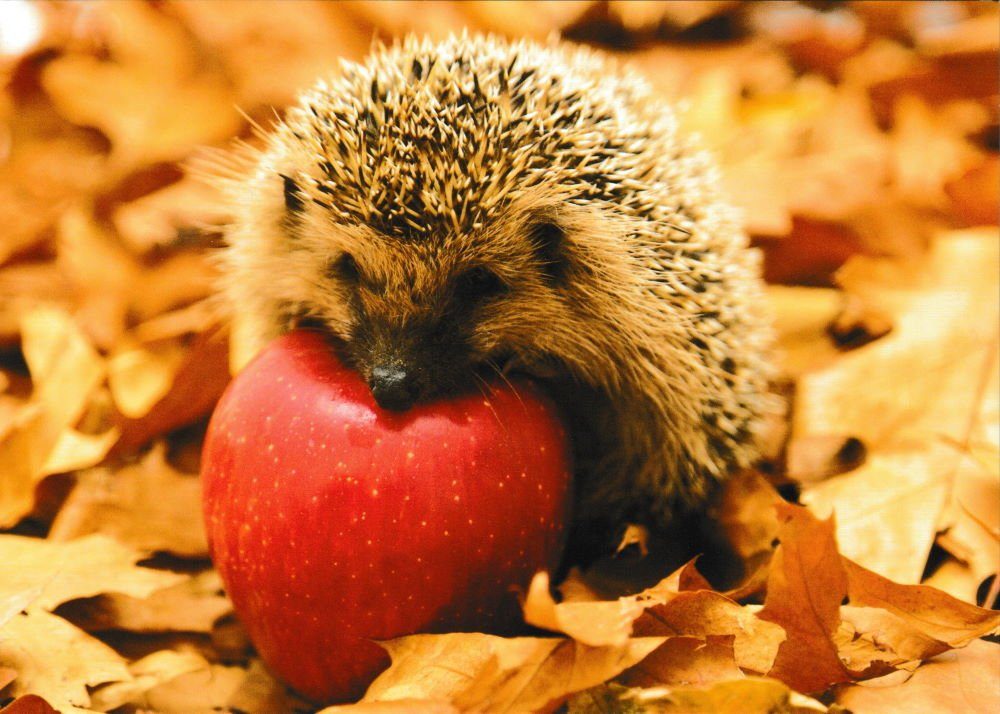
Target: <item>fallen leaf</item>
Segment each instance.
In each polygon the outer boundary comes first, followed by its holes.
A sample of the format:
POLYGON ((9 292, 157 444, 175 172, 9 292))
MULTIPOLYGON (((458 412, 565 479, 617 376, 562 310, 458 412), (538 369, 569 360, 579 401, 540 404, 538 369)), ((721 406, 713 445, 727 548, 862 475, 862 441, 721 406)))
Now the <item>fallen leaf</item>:
POLYGON ((792 429, 794 435, 844 434, 860 438, 869 452, 863 468, 808 488, 801 499, 820 513, 838 512, 838 539, 844 554, 897 579, 915 583, 920 577, 963 455, 947 443, 962 443, 984 393, 983 373, 995 363, 998 244, 995 231, 984 229, 949 233, 939 237, 926 257, 908 261, 856 257, 841 271, 845 289, 890 315, 895 326, 891 335, 843 355, 836 362, 799 378, 792 429), (873 482, 883 487, 873 494, 873 482))
POLYGON ((174 342, 167 342, 152 346, 132 345, 118 348, 108 361, 108 384, 116 405, 124 416, 133 419, 142 417, 169 392, 176 374, 185 356, 185 351, 182 346, 174 342))
POLYGON ((633 639, 621 647, 588 647, 566 639, 514 638, 509 639, 479 634, 454 633, 443 635, 415 635, 383 643, 394 663, 374 681, 362 701, 367 702, 407 699, 449 701, 461 710, 492 711, 531 711, 561 700, 571 694, 609 679, 643 658, 665 640, 656 637, 633 639))
POLYGON ((964 649, 941 654, 923 665, 903 684, 882 687, 856 686, 843 687, 837 693, 837 702, 855 714, 878 714, 889 711, 905 714, 938 714, 942 712, 967 712, 971 714, 988 714, 1000 710, 1000 690, 996 685, 997 672, 1000 667, 1000 645, 983 641, 975 641, 964 649))
POLYGON ((93 695, 94 707, 105 711, 127 705, 166 714, 189 714, 193 712, 230 711, 267 712, 271 714, 290 712, 301 703, 286 694, 284 686, 274 680, 256 660, 248 668, 232 667, 211 663, 199 654, 189 651, 161 650, 136 661, 129 665, 133 680, 108 685, 96 690, 93 695))
POLYGON ((188 578, 177 584, 156 591, 144 598, 112 593, 66 603, 58 609, 58 614, 86 631, 125 630, 132 632, 164 632, 168 631, 211 632, 215 621, 232 611, 232 603, 222 595, 222 584, 216 571, 207 571, 188 578))
POLYGON ((516 645, 498 648, 485 666, 477 672, 468 687, 454 699, 459 709, 487 712, 533 711, 556 706, 574 693, 593 686, 610 678, 641 660, 662 643, 662 638, 634 638, 622 647, 607 647, 591 648, 569 640, 538 641, 522 648, 516 645))
POLYGON ((238 130, 241 120, 234 107, 232 94, 220 77, 210 73, 199 73, 195 48, 185 40, 182 27, 154 9, 137 3, 112 3, 97 10, 107 29, 106 37, 111 56, 110 61, 82 54, 60 56, 45 67, 42 77, 43 85, 62 115, 76 124, 99 127, 112 141, 112 160, 123 170, 139 165, 181 158, 197 145, 228 138, 238 130), (159 90, 154 92, 147 91, 154 86, 159 90))
POLYGON ((0 483, 0 527, 13 525, 32 509, 35 487, 44 476, 64 470, 86 467, 102 460, 119 435, 113 429, 98 435, 81 434, 71 429, 83 415, 105 374, 105 363, 71 318, 62 309, 39 307, 24 315, 22 322, 22 349, 34 386, 31 398, 14 419, 13 427, 0 437, 0 468, 6 475, 0 483))
MULTIPOLYGON (((207 182, 186 176, 172 184, 130 202, 119 205, 111 217, 118 235, 134 254, 143 255, 156 248, 165 248, 189 238, 193 232, 216 230, 227 220, 223 202, 215 189, 207 182)), ((197 7, 216 7, 219 3, 203 4, 197 7)), ((180 8, 192 7, 180 4, 180 8)))
POLYGON ((526 623, 565 634, 579 642, 593 647, 608 646, 623 646, 631 636, 633 624, 646 608, 654 604, 654 600, 644 594, 620 598, 611 601, 569 602, 556 603, 550 594, 548 573, 537 573, 532 580, 524 604, 524 615, 526 623))
POLYGON ((191 346, 183 363, 177 370, 171 390, 143 416, 137 419, 122 419, 119 424, 122 433, 113 453, 128 453, 156 438, 208 415, 212 410, 230 380, 228 364, 228 341, 224 331, 214 327, 198 335, 191 346))
POLYGON ((829 711, 826 707, 815 700, 797 693, 778 680, 758 677, 748 677, 702 687, 696 686, 679 686, 630 689, 613 685, 602 690, 585 692, 573 699, 568 710, 569 714, 607 714, 612 711, 627 714, 641 714, 645 712, 662 712, 666 714, 781 714, 804 714, 829 711))
POLYGON ((394 701, 378 702, 362 702, 354 704, 333 706, 322 709, 316 714, 411 714, 460 714, 460 710, 448 702, 425 700, 403 699, 394 701))
POLYGON ((800 498, 818 515, 825 516, 837 512, 836 535, 841 553, 895 580, 907 583, 919 582, 942 514, 945 508, 950 487, 949 476, 957 461, 955 450, 946 444, 920 440, 910 443, 897 443, 869 451, 864 465, 853 471, 810 485, 800 498))
POLYGON ((135 597, 145 597, 158 590, 176 584, 184 579, 183 575, 139 567, 134 564, 147 555, 100 535, 93 535, 63 543, 56 543, 37 538, 0 534, 0 601, 36 588, 42 589, 32 601, 33 608, 52 609, 65 601, 111 592, 123 593, 135 597))
MULTIPOLYGON (((19 697, 8 705, 0 710, 0 714, 61 714, 54 709, 43 698, 30 694, 19 697)), ((0 691, 5 685, 0 677, 0 691)))
MULTIPOLYGON (((936 589, 926 586, 895 583, 845 558, 843 562, 847 577, 849 598, 852 605, 884 609, 900 620, 905 627, 938 641, 939 649, 928 654, 920 654, 921 658, 932 656, 950 648, 963 647, 979 637, 1000 632, 1000 613, 962 602, 936 589)), ((897 636, 906 636, 901 630, 897 636)))
POLYGON ((123 682, 131 679, 126 661, 111 648, 56 616, 40 610, 32 610, 17 615, 0 628, 0 665, 17 670, 17 677, 9 687, 10 694, 15 697, 25 694, 36 694, 42 697, 56 709, 66 714, 77 711, 76 707, 89 708, 91 701, 87 688, 110 682, 123 682))
POLYGON ((706 638, 678 636, 670 638, 637 664, 627 670, 616 679, 619 683, 635 687, 644 687, 668 685, 688 685, 703 686, 716 682, 739 679, 745 676, 736 664, 732 636, 710 636, 706 638))
POLYGON ((956 231, 938 237, 926 258, 909 261, 856 257, 837 276, 844 288, 892 317, 894 333, 863 348, 845 354, 827 368, 802 376, 797 392, 793 429, 796 434, 850 434, 859 438, 873 450, 898 440, 947 436, 960 441, 977 402, 980 371, 996 337, 998 240, 995 229, 956 231))
POLYGON ((762 617, 763 612, 752 606, 741 606, 721 594, 706 590, 681 593, 663 604, 658 604, 644 612, 635 625, 634 632, 635 636, 682 636, 697 637, 705 641, 713 637, 732 637, 735 662, 742 669, 756 673, 763 673, 772 670, 783 643, 788 637, 784 628, 762 617))
POLYGON ((54 541, 67 541, 92 533, 101 533, 129 546, 146 551, 164 551, 187 557, 207 557, 208 550, 201 511, 201 484, 196 475, 180 473, 166 461, 165 444, 159 443, 137 463, 118 469, 100 467, 77 474, 77 483, 52 525, 49 537, 54 541))
POLYGON ((779 512, 784 521, 778 536, 781 542, 772 559, 766 599, 758 617, 781 626, 787 633, 787 638, 779 647, 773 668, 763 674, 779 679, 800 692, 820 692, 834 684, 850 680, 851 676, 840 660, 832 639, 840 623, 839 609, 848 589, 848 579, 837 552, 833 520, 820 521, 801 508, 785 504, 779 512))

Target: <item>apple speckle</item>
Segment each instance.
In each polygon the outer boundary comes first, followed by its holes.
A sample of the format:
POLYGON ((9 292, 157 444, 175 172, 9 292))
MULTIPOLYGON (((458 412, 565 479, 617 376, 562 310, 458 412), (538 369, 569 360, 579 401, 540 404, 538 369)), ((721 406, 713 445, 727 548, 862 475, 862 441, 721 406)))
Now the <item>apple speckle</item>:
POLYGON ((373 488, 371 491, 371 495, 374 497, 378 497, 379 493, 379 492, 377 488, 373 488))

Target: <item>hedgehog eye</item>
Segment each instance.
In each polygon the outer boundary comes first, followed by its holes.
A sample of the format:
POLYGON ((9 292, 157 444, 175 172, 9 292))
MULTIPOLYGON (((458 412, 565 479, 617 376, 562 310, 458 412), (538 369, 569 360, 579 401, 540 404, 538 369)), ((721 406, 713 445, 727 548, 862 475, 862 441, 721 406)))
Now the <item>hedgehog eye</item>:
POLYGON ((356 283, 360 280, 360 273, 356 262, 352 255, 348 253, 344 253, 331 263, 329 270, 330 274, 347 282, 356 283))
POLYGON ((505 291, 507 286, 496 273, 482 266, 477 266, 466 271, 459 276, 456 281, 456 293, 462 300, 475 300, 494 296, 505 291))
POLYGON ((533 225, 530 232, 530 236, 543 271, 553 279, 559 279, 563 274, 565 267, 565 260, 563 252, 563 247, 565 239, 565 234, 562 228, 554 223, 547 221, 543 221, 533 225))
POLYGON ((305 206, 305 200, 300 188, 293 178, 282 173, 283 186, 285 205, 287 211, 292 214, 301 213, 305 206))

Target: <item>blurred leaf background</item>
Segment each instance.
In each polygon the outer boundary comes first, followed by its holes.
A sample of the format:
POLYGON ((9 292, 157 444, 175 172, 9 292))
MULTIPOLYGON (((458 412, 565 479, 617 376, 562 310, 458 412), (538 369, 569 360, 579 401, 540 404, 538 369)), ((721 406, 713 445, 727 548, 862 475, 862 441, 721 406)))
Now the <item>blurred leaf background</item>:
MULTIPOLYGON (((998 557, 997 375, 998 47, 998 6, 988 2, 479 2, 340 2, 201 0, 58 2, 0 2, 0 524, 0 702, 34 692, 62 711, 101 711, 287 711, 297 705, 256 661, 211 569, 199 517, 198 454, 205 421, 229 378, 226 320, 212 288, 226 214, 213 190, 190 175, 186 162, 198 148, 254 140, 251 126, 270 124, 315 78, 408 31, 439 36, 465 29, 542 40, 554 36, 598 46, 640 69, 721 161, 727 193, 742 210, 752 242, 762 250, 780 337, 781 390, 790 405, 763 468, 772 485, 824 515, 836 509, 840 552, 902 583, 931 583, 964 600, 989 607, 996 602, 998 557)), ((748 573, 773 551, 770 496, 739 481, 715 514, 748 573)), ((946 687, 947 675, 927 675, 915 702, 929 706, 946 687)), ((860 710, 878 711, 869 694, 844 694, 860 710)))

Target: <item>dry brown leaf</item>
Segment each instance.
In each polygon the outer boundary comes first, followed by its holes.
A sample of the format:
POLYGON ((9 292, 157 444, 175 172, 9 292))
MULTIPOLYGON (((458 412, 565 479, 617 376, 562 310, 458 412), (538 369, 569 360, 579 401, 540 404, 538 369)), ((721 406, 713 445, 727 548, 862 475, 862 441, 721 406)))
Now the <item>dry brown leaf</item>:
MULTIPOLYGON (((130 202, 119 205, 112 214, 112 222, 123 243, 135 254, 143 255, 156 248, 163 248, 182 241, 195 231, 207 230, 226 222, 227 216, 222 199, 209 183, 186 176, 168 186, 130 202)), ((225 4, 224 3, 182 3, 179 8, 214 8, 225 4)), ((260 73, 270 76, 272 72, 260 73)))
POLYGON ((210 632, 218 619, 232 611, 232 603, 222 594, 222 583, 214 569, 191 577, 175 585, 161 589, 144 598, 112 593, 68 603, 59 608, 58 614, 86 631, 125 630, 132 632, 165 632, 169 631, 210 632))
POLYGON ((206 557, 208 552, 201 511, 201 486, 196 474, 183 474, 172 467, 166 460, 165 445, 161 443, 153 448, 140 462, 115 470, 103 466, 78 474, 77 484, 52 525, 49 538, 55 541, 68 541, 87 534, 100 533, 114 538, 119 542, 144 551, 165 551, 187 557, 206 557))
POLYGON ((744 562, 754 564, 773 551, 775 540, 782 525, 775 508, 785 502, 772 485, 754 470, 745 470, 735 475, 726 483, 718 503, 712 509, 712 517, 724 531, 727 542, 744 562))
POLYGON ((147 4, 123 2, 100 5, 95 13, 104 24, 111 62, 82 54, 63 55, 44 68, 42 83, 61 113, 76 124, 99 127, 112 141, 112 158, 122 170, 145 164, 182 158, 197 145, 225 139, 233 135, 242 124, 233 104, 233 96, 223 80, 214 74, 199 73, 195 49, 187 40, 181 27, 147 4))
POLYGON ((927 654, 916 655, 924 659, 952 648, 963 647, 977 638, 1000 632, 1000 612, 981 608, 960 601, 942 592, 927 586, 895 583, 845 558, 843 560, 848 582, 848 596, 852 605, 870 608, 881 608, 894 616, 893 633, 884 632, 880 636, 900 651, 893 641, 904 639, 913 631, 937 641, 936 649, 927 654))
POLYGON ((89 708, 91 701, 87 688, 110 682, 123 682, 131 679, 126 661, 111 648, 58 617, 40 610, 32 610, 16 616, 0 629, 0 665, 17 670, 17 677, 8 689, 10 695, 36 694, 42 697, 63 714, 70 714, 77 711, 76 707, 89 708))
POLYGON ((962 454, 945 442, 964 442, 971 418, 977 413, 982 398, 984 369, 992 366, 997 324, 998 241, 994 230, 952 232, 939 238, 926 258, 908 262, 855 257, 841 272, 845 288, 893 317, 893 333, 799 379, 793 428, 795 435, 849 434, 860 438, 868 449, 868 461, 862 469, 812 487, 803 494, 803 501, 821 513, 838 512, 838 539, 845 555, 899 579, 915 582, 920 575, 962 454), (882 488, 877 495, 871 491, 875 482, 882 488))
POLYGON ((977 640, 964 649, 943 654, 922 665, 905 683, 894 686, 850 686, 840 689, 837 694, 837 702, 856 714, 881 714, 888 711, 900 714, 938 714, 942 712, 961 712, 971 714, 990 714, 1000 709, 1000 689, 996 686, 997 672, 1000 668, 1000 645, 977 640))
POLYGON ((93 693, 93 706, 104 711, 127 705, 166 714, 189 714, 193 712, 229 711, 234 710, 280 714, 293 711, 293 699, 286 695, 284 687, 271 678, 256 660, 248 669, 212 664, 199 654, 191 651, 161 650, 136 661, 128 667, 134 679, 104 686, 93 693))
POLYGON ((163 313, 190 305, 208 296, 213 292, 217 279, 217 272, 206 252, 194 250, 188 250, 174 253, 144 272, 142 279, 144 284, 135 286, 131 298, 131 311, 139 321, 147 321, 163 313))
POLYGON ((223 63, 228 77, 234 86, 235 102, 246 111, 254 113, 263 108, 286 106, 294 100, 299 91, 312 85, 317 78, 328 74, 338 66, 339 59, 359 59, 369 48, 370 33, 353 26, 342 10, 334 5, 296 0, 282 2, 281 22, 275 22, 275 8, 267 3, 246 3, 239 0, 214 0, 210 2, 171 2, 168 11, 184 20, 189 30, 223 63))
POLYGON ((392 666, 375 680, 362 701, 366 702, 408 699, 452 702, 461 710, 492 711, 532 711, 611 678, 643 658, 663 642, 663 638, 637 638, 620 647, 588 647, 565 639, 517 638, 508 639, 480 634, 455 633, 443 635, 415 635, 383 643, 393 660, 392 666))
POLYGON ((641 687, 672 685, 686 685, 703 686, 716 682, 729 681, 742 678, 744 674, 736 664, 732 636, 709 636, 705 638, 679 636, 670 638, 640 662, 622 674, 617 681, 628 686, 641 687))
POLYGON ((592 648, 567 640, 555 640, 555 646, 551 648, 546 640, 540 640, 529 647, 509 646, 497 649, 486 666, 478 671, 469 686, 456 697, 455 702, 459 709, 488 712, 537 711, 557 706, 571 694, 596 685, 611 678, 644 658, 662 643, 662 638, 634 638, 622 647, 606 647, 592 648))
POLYGON ((524 604, 524 616, 527 623, 538 627, 565 634, 579 642, 593 647, 606 646, 623 646, 631 636, 633 624, 646 608, 657 602, 646 593, 610 601, 595 601, 587 602, 577 601, 556 603, 550 593, 548 573, 537 573, 532 580, 524 604))
POLYGON ((66 211, 60 218, 57 231, 57 263, 77 291, 79 302, 75 314, 76 321, 99 347, 109 348, 117 342, 125 328, 130 295, 135 289, 146 289, 145 285, 139 287, 141 271, 136 259, 123 248, 112 234, 99 225, 90 206, 77 205, 66 211))
POLYGON ((896 104, 892 135, 893 149, 892 153, 894 192, 909 203, 920 206, 943 207, 947 204, 945 185, 957 179, 979 163, 979 154, 964 137, 970 128, 956 121, 953 112, 935 111, 919 98, 911 95, 901 97, 896 104))
POLYGON ((584 15, 587 10, 594 4, 593 0, 543 0, 539 2, 531 0, 517 0, 499 3, 488 0, 473 0, 461 3, 460 7, 471 23, 477 26, 512 37, 532 37, 541 41, 553 33, 565 28, 584 15))
POLYGON ((817 515, 826 516, 836 513, 838 543, 842 554, 884 574, 894 580, 907 583, 919 583, 949 492, 949 480, 958 458, 952 446, 923 440, 910 443, 899 443, 869 452, 865 464, 856 470, 810 486, 801 497, 817 515))
POLYGON ((764 673, 771 669, 787 635, 783 627, 763 619, 756 607, 739 605, 721 594, 705 590, 681 593, 664 604, 649 608, 636 622, 634 632, 638 636, 692 636, 706 641, 711 637, 733 637, 733 649, 736 664, 744 670, 757 673, 764 673))
POLYGON ((1000 181, 1000 157, 993 155, 988 157, 980 164, 946 185, 945 190, 952 202, 951 212, 961 224, 969 226, 995 225, 1000 215, 1000 198, 995 188, 1000 181))
POLYGON ((24 316, 40 306, 56 306, 65 310, 71 308, 76 298, 75 289, 59 267, 51 262, 22 262, 0 269, 0 344, 14 343, 20 340, 20 325, 24 316))
POLYGON ((896 327, 890 336, 845 355, 830 367, 804 376, 798 388, 794 428, 798 434, 853 434, 874 448, 911 435, 930 438, 948 436, 959 441, 978 400, 981 369, 996 337, 998 241, 996 229, 955 231, 940 236, 925 259, 908 261, 855 257, 837 276, 844 288, 891 316, 896 327))
POLYGON ((360 702, 355 704, 330 706, 321 710, 316 714, 448 714, 460 714, 460 710, 448 702, 424 700, 403 699, 394 701, 378 702, 360 702))
POLYGON ((142 417, 170 391, 176 374, 186 354, 185 350, 178 342, 168 341, 149 346, 121 345, 108 359, 108 385, 117 407, 124 416, 131 419, 142 417))
POLYGON ((777 285, 770 285, 767 289, 769 309, 775 320, 778 366, 782 373, 793 379, 838 360, 841 354, 830 338, 827 329, 842 309, 844 298, 840 290, 828 288, 817 288, 777 285))
MULTIPOLYGON (((0 710, 0 714, 61 714, 54 709, 42 698, 35 695, 25 695, 18 698, 7 706, 0 710)), ((5 685, 4 679, 0 676, 0 691, 5 685)))
POLYGON ((834 684, 850 680, 851 676, 840 660, 832 639, 840 621, 839 610, 841 602, 847 593, 848 581, 837 550, 833 520, 819 521, 802 508, 786 505, 779 509, 784 522, 779 535, 781 542, 772 559, 764 606, 758 615, 761 619, 779 624, 789 635, 780 646, 773 667, 765 673, 784 682, 797 691, 808 693, 822 691, 834 684))
POLYGON ((134 564, 146 555, 103 536, 94 535, 63 543, 56 543, 37 538, 0 534, 0 600, 37 588, 42 588, 32 602, 33 607, 52 609, 65 601, 112 592, 122 593, 137 597, 145 597, 158 590, 176 584, 184 579, 183 575, 139 567, 134 564))
POLYGON ((49 239, 48 230, 69 203, 89 195, 100 187, 105 177, 105 147, 102 141, 91 132, 73 126, 53 113, 48 102, 23 97, 4 111, 9 95, 2 93, 0 100, 0 223, 4 228, 0 235, 0 266, 16 255, 26 253, 49 239))
POLYGON ((26 314, 22 321, 22 350, 32 376, 34 388, 31 400, 15 418, 13 427, 0 437, 0 470, 5 476, 0 482, 0 527, 14 525, 33 508, 35 486, 46 475, 90 466, 102 460, 117 439, 119 434, 114 428, 99 435, 84 435, 72 429, 84 413, 105 373, 104 361, 68 315, 59 309, 40 307, 26 314))
POLYGON ((177 371, 171 390, 142 417, 132 420, 122 420, 120 426, 122 433, 114 453, 128 453, 156 438, 164 435, 174 429, 191 423, 209 414, 229 382, 227 335, 214 326, 197 336, 190 348, 184 362, 177 371))
POLYGON ((576 697, 570 703, 569 714, 607 714, 612 711, 627 714, 641 714, 647 712, 670 714, 777 714, 805 714, 828 712, 827 708, 815 700, 793 691, 780 681, 761 677, 747 677, 702 687, 696 686, 680 686, 628 689, 614 685, 587 691, 576 697))

